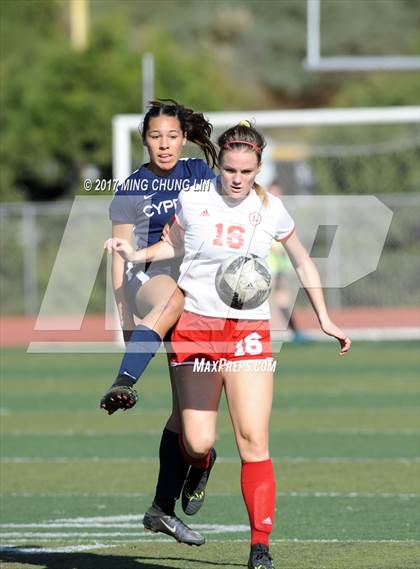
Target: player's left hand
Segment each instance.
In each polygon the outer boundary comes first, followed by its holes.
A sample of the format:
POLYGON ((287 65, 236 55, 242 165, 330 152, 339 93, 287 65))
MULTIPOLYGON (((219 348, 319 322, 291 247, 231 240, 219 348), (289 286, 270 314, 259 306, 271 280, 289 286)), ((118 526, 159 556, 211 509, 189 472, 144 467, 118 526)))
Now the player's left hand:
POLYGON ((334 337, 339 341, 341 349, 339 355, 342 356, 346 354, 350 349, 351 345, 351 341, 349 337, 345 335, 343 331, 330 320, 328 320, 324 322, 323 321, 321 327, 324 333, 330 336, 334 337))
POLYGON ((106 240, 104 244, 104 248, 110 253, 113 251, 117 252, 125 260, 131 262, 135 259, 135 252, 134 250, 128 241, 122 238, 111 238, 106 240))

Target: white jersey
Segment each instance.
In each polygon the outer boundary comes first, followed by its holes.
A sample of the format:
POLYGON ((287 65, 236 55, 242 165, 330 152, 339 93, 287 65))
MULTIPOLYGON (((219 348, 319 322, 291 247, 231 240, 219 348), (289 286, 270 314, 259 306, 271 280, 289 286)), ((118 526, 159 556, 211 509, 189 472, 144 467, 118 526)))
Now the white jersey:
POLYGON ((232 255, 252 253, 264 259, 268 256, 273 238, 280 241, 287 239, 294 230, 294 222, 279 199, 267 193, 268 204, 264 206, 254 190, 242 201, 225 198, 218 191, 217 178, 199 186, 181 191, 175 217, 177 224, 184 233, 184 243, 185 253, 180 269, 178 284, 185 294, 185 310, 211 317, 258 320, 270 318, 269 301, 252 310, 239 310, 228 307, 219 297, 215 287, 215 277, 221 262, 232 255))

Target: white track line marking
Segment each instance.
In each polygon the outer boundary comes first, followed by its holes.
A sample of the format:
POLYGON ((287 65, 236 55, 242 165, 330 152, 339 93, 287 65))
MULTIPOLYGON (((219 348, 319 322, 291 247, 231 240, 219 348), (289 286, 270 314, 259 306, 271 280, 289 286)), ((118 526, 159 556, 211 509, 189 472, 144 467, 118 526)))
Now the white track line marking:
MULTIPOLYGON (((118 528, 136 529, 141 531, 115 532, 110 531, 104 532, 93 531, 91 532, 30 532, 5 532, 1 534, 3 537, 12 538, 24 537, 29 538, 47 537, 52 538, 70 538, 77 537, 81 538, 86 537, 94 538, 101 537, 133 537, 140 538, 144 536, 143 532, 144 530, 142 524, 120 524, 118 528)), ((243 525, 234 525, 228 526, 224 525, 198 524, 192 524, 191 527, 195 530, 218 534, 235 533, 249 532, 249 526, 243 525)), ((50 525, 40 524, 36 526, 28 525, 17 526, 23 529, 30 527, 34 527, 50 529, 55 527, 60 528, 69 528, 73 527, 77 529, 81 527, 86 528, 90 527, 95 528, 99 527, 106 528, 113 527, 108 525, 83 526, 59 525, 50 525)))
MULTIPOLYGON (((56 532, 52 533, 44 532, 25 532, 25 538, 30 539, 36 539, 40 538, 49 539, 90 538, 91 539, 113 537, 129 537, 139 539, 144 535, 138 532, 56 532)), ((23 534, 19 532, 9 532, 2 534, 2 537, 9 539, 18 538, 22 537, 23 534)))
MULTIPOLYGON (((8 539, 17 538, 23 539, 38 538, 63 539, 88 538, 92 539, 116 537, 143 539, 144 535, 142 523, 144 514, 128 514, 126 515, 83 517, 56 519, 37 523, 9 523, 1 525, 3 529, 20 529, 25 531, 11 531, 2 533, 3 537, 8 539), (60 530, 73 528, 80 531, 55 531, 45 532, 41 531, 27 532, 28 528, 35 529, 60 530), (115 529, 120 530, 128 530, 135 529, 139 531, 103 531, 115 529), (96 530, 87 533, 86 529, 96 530)), ((211 534, 221 534, 249 532, 249 526, 241 524, 191 524, 193 529, 211 534)))
MULTIPOLYGON (((280 491, 275 494, 279 497, 340 498, 399 498, 403 499, 420 498, 420 493, 413 493, 365 492, 336 492, 316 491, 312 492, 292 491, 287 492, 280 491)), ((143 498, 150 497, 150 493, 133 492, 119 493, 112 492, 108 493, 66 492, 37 493, 24 492, 20 493, 10 493, 3 496, 12 497, 35 498, 44 497, 77 497, 108 498, 112 497, 133 498, 143 498)), ((210 497, 220 497, 239 496, 241 492, 212 492, 210 497)))
MULTIPOLYGON (((386 428, 382 429, 366 428, 326 428, 304 429, 278 429, 272 428, 269 434, 297 434, 304 435, 308 434, 359 435, 365 435, 369 436, 380 435, 418 435, 420 430, 412 428, 398 429, 392 429, 386 428)), ((128 431, 103 431, 79 430, 65 429, 67 430, 45 431, 34 431, 20 430, 4 431, 4 436, 19 436, 36 437, 43 436, 47 437, 52 436, 61 436, 65 437, 82 436, 94 438, 96 437, 117 436, 122 436, 138 434, 152 436, 161 436, 162 432, 160 429, 156 430, 128 431)), ((230 435, 231 431, 221 429, 218 433, 219 435, 230 435)))
POLYGON ((96 543, 89 545, 64 546, 53 548, 35 548, 23 547, 17 548, 12 545, 8 545, 0 546, 0 552, 4 553, 23 554, 21 555, 32 554, 36 554, 40 555, 54 553, 74 553, 93 550, 102 549, 106 549, 116 547, 121 544, 101 544, 96 543))
MULTIPOLYGON (((99 543, 71 546, 64 546, 44 548, 23 547, 17 547, 14 545, 8 545, 0 546, 0 552, 26 555, 27 554, 41 555, 59 553, 72 553, 121 547, 125 544, 137 544, 137 540, 126 540, 123 542, 118 542, 103 544, 99 543)), ((393 539, 387 540, 363 540, 313 539, 308 539, 291 538, 287 539, 270 539, 271 544, 289 543, 306 544, 370 544, 397 544, 409 546, 414 545, 418 545, 420 542, 415 540, 397 540, 393 539)), ((208 543, 221 543, 225 544, 232 543, 248 543, 250 539, 244 539, 222 540, 209 538, 208 543)), ((155 539, 141 539, 142 543, 148 542, 161 543, 173 543, 173 539, 160 537, 155 539)))
MULTIPOLYGON (((110 529, 115 528, 120 529, 124 528, 131 529, 143 529, 142 523, 144 514, 126 514, 128 515, 84 517, 69 518, 49 520, 38 523, 8 523, 0 525, 4 529, 20 529, 33 528, 40 529, 67 528, 84 529, 91 528, 110 529)), ((54 533, 48 534, 44 532, 30 533, 25 533, 25 537, 76 537, 80 537, 130 536, 138 536, 138 533, 128 532, 109 532, 98 534, 94 532, 86 533, 64 532, 66 533, 54 533)), ((233 533, 249 531, 249 525, 233 524, 191 524, 193 528, 200 531, 205 531, 209 533, 233 533)), ((22 532, 4 532, 5 537, 20 537, 22 532)))
POLYGON ((399 498, 403 499, 416 498, 420 498, 420 494, 414 493, 393 493, 353 492, 342 493, 338 492, 298 492, 292 491, 290 492, 278 492, 276 496, 289 497, 310 497, 321 498, 399 498))
MULTIPOLYGON (((50 458, 17 456, 19 457, 2 457, 2 463, 31 463, 35 462, 46 463, 59 463, 80 462, 84 463, 95 462, 124 463, 128 462, 157 464, 159 460, 155 457, 121 458, 111 458, 94 456, 89 458, 79 457, 54 457, 50 458)), ((307 457, 299 456, 297 457, 272 457, 272 461, 276 463, 292 462, 293 463, 310 463, 314 462, 337 463, 360 462, 364 463, 371 462, 394 462, 407 464, 416 463, 420 463, 420 457, 381 457, 377 458, 367 457, 307 457)), ((235 457, 218 457, 217 464, 240 464, 239 458, 235 457)))

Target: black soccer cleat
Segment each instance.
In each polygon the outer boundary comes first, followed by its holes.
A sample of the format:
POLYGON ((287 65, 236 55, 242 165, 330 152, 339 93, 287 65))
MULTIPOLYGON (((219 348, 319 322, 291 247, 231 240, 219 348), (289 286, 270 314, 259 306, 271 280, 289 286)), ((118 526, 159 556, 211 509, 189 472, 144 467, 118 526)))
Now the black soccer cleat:
POLYGON ((143 520, 143 524, 146 531, 156 532, 160 532, 172 537, 177 541, 189 545, 194 545, 199 546, 205 543, 204 537, 199 533, 193 530, 174 514, 169 516, 153 506, 151 506, 144 516, 143 520))
POLYGON ((269 552, 269 548, 265 545, 260 543, 258 543, 251 546, 251 549, 248 564, 248 569, 274 569, 273 560, 269 552))
POLYGON ((205 498, 205 490, 209 477, 217 456, 216 450, 213 447, 210 451, 210 463, 208 468, 204 470, 191 466, 182 491, 182 507, 185 514, 189 515, 193 515, 197 513, 203 505, 205 498))
POLYGON ((102 398, 100 403, 100 407, 107 411, 110 416, 119 409, 127 410, 134 406, 138 400, 138 395, 136 390, 134 389, 135 379, 130 376, 123 374, 117 376, 115 381, 102 398))

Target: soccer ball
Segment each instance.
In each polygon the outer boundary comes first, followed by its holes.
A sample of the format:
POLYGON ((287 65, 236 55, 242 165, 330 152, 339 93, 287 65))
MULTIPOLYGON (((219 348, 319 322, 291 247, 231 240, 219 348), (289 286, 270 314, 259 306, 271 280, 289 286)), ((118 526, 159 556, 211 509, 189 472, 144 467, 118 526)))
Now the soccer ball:
POLYGON ((215 279, 216 289, 220 298, 225 304, 235 309, 254 309, 261 305, 268 297, 270 293, 272 284, 272 277, 271 272, 266 262, 258 256, 250 254, 240 256, 236 255, 227 258, 219 267, 215 279))

